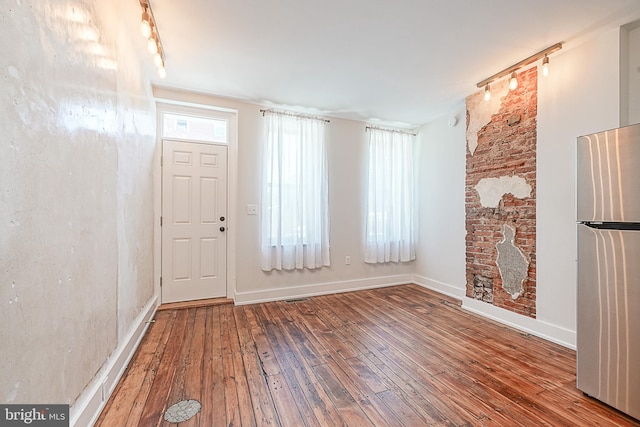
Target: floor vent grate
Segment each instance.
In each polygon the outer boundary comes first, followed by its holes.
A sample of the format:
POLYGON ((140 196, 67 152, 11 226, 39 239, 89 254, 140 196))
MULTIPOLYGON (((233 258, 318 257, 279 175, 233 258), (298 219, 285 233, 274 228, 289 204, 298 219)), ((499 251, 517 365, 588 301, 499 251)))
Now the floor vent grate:
POLYGON ((200 411, 201 405, 199 401, 195 400, 183 400, 169 407, 165 413, 164 418, 167 422, 172 423, 179 423, 187 421, 200 411))
POLYGON ((302 298, 298 298, 285 300, 284 302, 289 304, 293 303, 304 302, 308 301, 310 299, 308 297, 304 297, 302 298))

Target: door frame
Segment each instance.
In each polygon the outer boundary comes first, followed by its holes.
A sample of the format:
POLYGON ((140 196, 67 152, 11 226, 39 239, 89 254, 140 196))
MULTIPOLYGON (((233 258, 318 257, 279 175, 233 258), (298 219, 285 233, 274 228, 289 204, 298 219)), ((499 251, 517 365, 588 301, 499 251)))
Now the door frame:
MULTIPOLYGON (((162 213, 162 171, 161 160, 163 148, 162 121, 163 113, 173 113, 228 120, 227 195, 227 268, 226 297, 235 300, 236 284, 236 264, 237 184, 237 156, 238 150, 237 133, 237 110, 174 100, 156 98, 156 143, 154 168, 154 293, 159 304, 161 300, 161 288, 160 284, 162 269, 162 230, 160 224, 162 213)), ((202 141, 195 141, 181 140, 187 142, 197 142, 202 143, 202 141)))

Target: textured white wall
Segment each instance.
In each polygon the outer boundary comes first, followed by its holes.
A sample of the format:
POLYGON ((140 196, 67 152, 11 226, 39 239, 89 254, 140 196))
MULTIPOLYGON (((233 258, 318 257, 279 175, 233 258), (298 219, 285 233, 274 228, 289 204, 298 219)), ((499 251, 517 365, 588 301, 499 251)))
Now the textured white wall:
POLYGON ((139 56, 130 50, 132 43, 119 32, 125 21, 116 14, 140 14, 136 2, 104 2, 84 0, 34 1, 4 1, 1 11, 0 68, 3 89, 0 95, 0 263, 0 389, 1 403, 73 403, 129 330, 133 319, 153 293, 152 159, 155 144, 154 111, 147 79, 142 76, 139 56))

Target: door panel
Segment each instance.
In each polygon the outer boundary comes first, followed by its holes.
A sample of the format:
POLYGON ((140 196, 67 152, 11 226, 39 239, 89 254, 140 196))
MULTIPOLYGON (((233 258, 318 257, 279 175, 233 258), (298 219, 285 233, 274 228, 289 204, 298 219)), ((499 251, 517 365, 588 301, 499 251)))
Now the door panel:
POLYGON ((216 224, 216 202, 219 196, 217 194, 218 183, 217 179, 214 179, 206 177, 202 177, 200 183, 200 203, 201 211, 200 209, 201 219, 203 224, 216 224))
POLYGON ((192 204, 191 199, 191 177, 179 176, 173 176, 173 183, 172 193, 173 199, 172 203, 173 215, 173 223, 180 224, 191 224, 191 208, 192 204))
POLYGON ((162 303, 221 297, 226 296, 226 233, 220 229, 226 226, 223 219, 227 216, 227 147, 218 145, 163 140, 163 182, 162 275, 162 303))
POLYGON ((200 242, 201 251, 200 249, 201 260, 200 264, 201 268, 201 278, 215 278, 218 270, 217 261, 217 246, 218 242, 217 239, 211 238, 203 238, 200 242), (208 263, 207 260, 211 260, 208 263))

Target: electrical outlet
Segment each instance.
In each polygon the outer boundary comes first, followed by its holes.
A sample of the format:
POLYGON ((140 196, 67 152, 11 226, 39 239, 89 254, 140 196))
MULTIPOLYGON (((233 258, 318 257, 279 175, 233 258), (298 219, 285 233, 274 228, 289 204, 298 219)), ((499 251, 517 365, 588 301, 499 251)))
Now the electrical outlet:
POLYGON ((349 265, 351 264, 351 260, 350 256, 346 256, 345 259, 345 265, 349 265))

